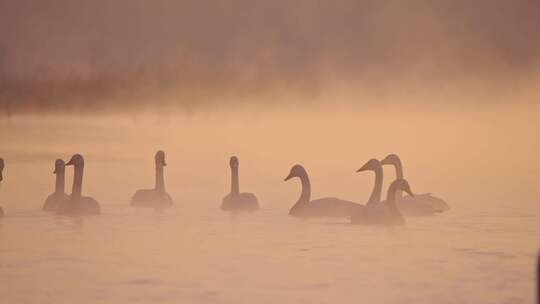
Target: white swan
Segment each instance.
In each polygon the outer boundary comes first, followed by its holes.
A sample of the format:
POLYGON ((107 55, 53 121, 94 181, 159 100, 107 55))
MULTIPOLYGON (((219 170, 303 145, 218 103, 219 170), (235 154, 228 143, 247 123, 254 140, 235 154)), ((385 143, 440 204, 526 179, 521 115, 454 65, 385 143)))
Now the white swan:
MULTIPOLYGON (((407 216, 412 216, 431 215, 426 210, 425 206, 427 205, 434 209, 435 212, 442 212, 450 209, 449 205, 441 199, 433 196, 431 193, 419 194, 415 194, 414 197, 408 196, 403 197, 401 191, 398 191, 396 198, 398 206, 403 214, 407 216)), ((390 154, 381 161, 381 165, 392 165, 395 167, 396 179, 404 179, 401 159, 395 154, 390 154)))
POLYGON ((239 188, 239 174, 238 170, 239 164, 238 160, 236 156, 232 156, 230 159, 231 175, 231 192, 224 197, 220 209, 229 211, 238 210, 255 210, 259 209, 259 205, 257 197, 252 193, 240 193, 239 188))
POLYGON ((330 197, 313 200, 311 200, 311 187, 308 175, 305 169, 300 165, 294 165, 291 169, 289 174, 285 179, 285 181, 297 176, 301 181, 302 189, 301 195, 297 203, 290 209, 289 214, 293 216, 304 217, 346 217, 358 212, 364 208, 364 206, 353 202, 339 199, 334 197, 330 197))
POLYGON ((160 150, 155 155, 155 171, 156 169, 155 188, 153 189, 142 189, 137 191, 134 195, 131 200, 131 205, 137 207, 145 207, 162 208, 171 206, 173 203, 173 201, 169 194, 165 191, 164 174, 164 167, 166 166, 165 157, 165 153, 160 150))
POLYGON ((69 166, 74 165, 74 174, 72 192, 68 199, 62 202, 58 207, 57 214, 62 215, 97 215, 101 213, 99 204, 94 198, 82 196, 82 185, 84 169, 84 158, 79 154, 75 154, 68 163, 64 165, 69 166))
POLYGON ((407 181, 403 179, 396 179, 390 186, 387 193, 387 199, 385 204, 372 204, 367 206, 362 210, 354 214, 351 218, 351 223, 355 224, 370 225, 401 225, 405 224, 405 220, 396 205, 396 193, 401 190, 405 191, 413 196, 412 192, 407 181))
MULTIPOLYGON (((2 182, 3 178, 4 161, 3 158, 0 158, 0 183, 2 182)), ((0 206, 0 217, 3 217, 4 216, 4 212, 2 208, 0 206)))
POLYGON ((56 211, 61 203, 70 197, 65 193, 65 162, 59 158, 55 162, 55 169, 53 173, 56 175, 55 192, 49 195, 46 200, 42 208, 45 211, 56 211))

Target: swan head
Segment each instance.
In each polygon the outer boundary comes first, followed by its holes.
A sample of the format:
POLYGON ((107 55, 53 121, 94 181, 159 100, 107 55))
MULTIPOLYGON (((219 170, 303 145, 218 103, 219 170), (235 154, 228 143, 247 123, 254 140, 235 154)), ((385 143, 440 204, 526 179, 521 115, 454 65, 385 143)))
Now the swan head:
POLYGON ((63 172, 65 169, 65 162, 61 159, 57 159, 55 162, 55 168, 53 173, 55 174, 63 172))
POLYGON ((4 161, 1 157, 0 160, 0 181, 4 180, 3 179, 3 175, 2 174, 4 167, 4 161))
POLYGON ((390 193, 389 194, 394 192, 398 190, 401 190, 407 193, 412 197, 414 197, 414 194, 413 194, 409 184, 406 179, 396 179, 390 186, 388 192, 390 193))
POLYGON ((376 159, 371 159, 359 169, 355 172, 371 171, 375 171, 381 168, 381 163, 376 159))
POLYGON ((285 181, 287 181, 292 178, 296 177, 300 177, 306 174, 306 172, 304 168, 300 165, 297 164, 292 167, 289 174, 284 180, 285 181))
POLYGON ((400 158, 395 154, 389 154, 382 160, 380 161, 381 165, 397 165, 401 163, 400 158))
POLYGON ((76 167, 79 167, 84 166, 84 160, 82 156, 83 155, 78 154, 74 154, 76 155, 73 155, 69 162, 65 164, 65 166, 69 166, 72 165, 76 167))
POLYGON ((155 157, 155 161, 157 165, 167 166, 166 162, 165 161, 165 155, 164 151, 160 150, 158 152, 157 150, 155 157))
POLYGON ((230 166, 231 168, 236 167, 240 166, 239 165, 239 162, 237 157, 236 156, 232 156, 230 159, 230 166))

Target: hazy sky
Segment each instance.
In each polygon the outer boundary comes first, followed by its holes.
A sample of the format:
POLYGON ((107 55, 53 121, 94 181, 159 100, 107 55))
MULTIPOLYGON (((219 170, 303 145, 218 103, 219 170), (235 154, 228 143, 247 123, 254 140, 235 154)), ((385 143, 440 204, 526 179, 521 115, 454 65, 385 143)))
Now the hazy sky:
POLYGON ((115 96, 119 90, 137 94, 152 92, 181 92, 182 96, 203 96, 230 93, 241 95, 253 92, 296 91, 317 92, 339 84, 365 91, 385 92, 397 86, 411 89, 424 86, 436 90, 442 81, 454 91, 480 90, 484 92, 500 88, 501 83, 525 90, 531 80, 537 80, 540 63, 540 2, 535 0, 484 0, 472 1, 456 0, 390 1, 362 0, 320 1, 308 0, 286 1, 229 0, 209 1, 187 0, 118 0, 114 1, 66 0, 9 0, 0 3, 0 84, 5 89, 0 98, 0 103, 16 108, 19 104, 40 102, 52 107, 62 100, 79 95, 94 103, 115 96), (13 100, 23 100, 15 106, 13 100))

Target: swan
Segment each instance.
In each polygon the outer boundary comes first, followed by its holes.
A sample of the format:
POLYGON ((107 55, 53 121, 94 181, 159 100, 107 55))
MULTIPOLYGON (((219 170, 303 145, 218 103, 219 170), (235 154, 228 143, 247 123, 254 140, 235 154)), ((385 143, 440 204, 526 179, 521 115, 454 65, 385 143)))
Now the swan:
MULTIPOLYGON (((449 205, 441 199, 434 196, 430 193, 420 194, 415 194, 414 198, 409 196, 403 197, 401 191, 398 191, 396 198, 398 206, 402 212, 404 214, 408 216, 415 215, 426 215, 425 205, 427 205, 434 209, 435 212, 443 212, 450 209, 449 205)), ((390 154, 381 161, 381 165, 393 165, 396 173, 396 179, 403 179, 403 169, 401 159, 395 154, 390 154)))
POLYGON ((358 212, 364 208, 364 206, 353 202, 339 199, 334 197, 330 197, 313 200, 311 200, 311 187, 308 175, 306 171, 302 166, 297 164, 292 167, 288 176, 283 180, 287 181, 294 177, 298 177, 301 181, 302 189, 301 195, 297 203, 289 210, 289 215, 301 217, 346 217, 358 212))
MULTIPOLYGON (((0 183, 2 182, 3 178, 4 161, 3 158, 0 158, 0 183)), ((3 217, 4 215, 3 209, 0 206, 0 217, 3 217)))
POLYGON ((100 215, 100 207, 98 202, 94 198, 82 196, 82 186, 84 167, 84 160, 81 154, 75 154, 65 166, 74 166, 74 174, 72 192, 70 196, 58 206, 57 214, 62 215, 100 215))
POLYGON ((403 179, 397 179, 389 186, 387 194, 387 199, 385 204, 374 204, 368 205, 363 210, 351 216, 351 223, 355 224, 370 225, 405 225, 405 220, 396 205, 396 195, 398 191, 402 190, 408 193, 412 196, 414 196, 407 181, 403 179))
POLYGON ((56 177, 55 192, 49 195, 46 200, 42 208, 45 211, 56 211, 61 203, 70 197, 65 193, 65 162, 61 159, 57 159, 55 162, 55 169, 53 173, 56 177))
POLYGON ((255 210, 259 209, 258 198, 252 193, 240 193, 239 188, 239 174, 238 170, 239 164, 238 159, 235 155, 230 158, 231 176, 231 192, 223 198, 221 206, 221 210, 255 210))
MULTIPOLYGON (((375 174, 375 181, 373 189, 370 197, 366 205, 372 206, 384 206, 388 203, 385 201, 381 201, 383 178, 383 173, 382 164, 379 160, 375 159, 371 159, 363 166, 356 172, 373 171, 375 174)), ((404 203, 398 199, 396 204, 401 213, 406 216, 432 215, 436 212, 432 207, 424 203, 419 202, 415 203, 415 210, 409 207, 410 203, 404 203)))
POLYGON ((165 153, 159 149, 155 155, 155 168, 156 172, 155 189, 142 189, 137 191, 134 195, 131 200, 131 205, 137 207, 152 207, 159 208, 168 207, 172 205, 173 201, 169 194, 165 191, 164 176, 164 167, 166 166, 165 157, 165 153))

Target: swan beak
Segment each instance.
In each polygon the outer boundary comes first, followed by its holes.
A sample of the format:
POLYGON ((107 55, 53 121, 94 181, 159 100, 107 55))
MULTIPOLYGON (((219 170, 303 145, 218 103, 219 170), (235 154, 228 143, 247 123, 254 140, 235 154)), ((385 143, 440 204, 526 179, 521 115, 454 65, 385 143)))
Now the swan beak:
POLYGON ((162 162, 163 166, 167 166, 167 163, 164 161, 162 162))
POLYGON ((391 163, 389 158, 388 156, 386 157, 382 160, 380 161, 381 165, 390 165, 391 163))
POLYGON ((284 181, 288 181, 290 179, 294 177, 294 176, 291 172, 284 180, 284 181))
POLYGON ((406 193, 407 193, 412 197, 414 198, 415 197, 410 188, 411 187, 406 187, 406 189, 404 189, 406 193))
POLYGON ((356 171, 357 172, 361 172, 365 171, 370 170, 370 169, 368 165, 369 164, 365 164, 365 165, 356 171))
POLYGON ((64 165, 67 166, 74 165, 74 164, 73 160, 70 160, 69 162, 64 165))
POLYGON ((53 174, 56 174, 57 173, 57 169, 55 168, 53 172, 53 174))

